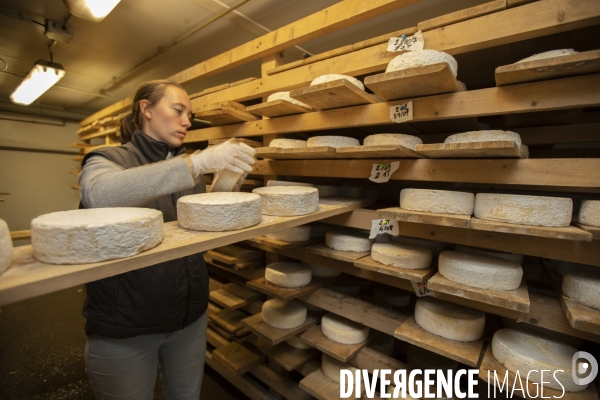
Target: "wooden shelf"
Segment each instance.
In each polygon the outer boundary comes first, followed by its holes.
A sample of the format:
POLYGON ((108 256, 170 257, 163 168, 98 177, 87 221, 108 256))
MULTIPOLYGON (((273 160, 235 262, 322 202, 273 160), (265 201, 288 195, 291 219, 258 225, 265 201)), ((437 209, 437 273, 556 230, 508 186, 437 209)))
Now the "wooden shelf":
POLYGON ((371 256, 367 256, 354 262, 354 266, 364 269, 370 270, 381 274, 388 275, 415 282, 424 282, 437 271, 435 268, 419 269, 408 269, 395 267, 383 264, 373 260, 371 256))
POLYGON ((416 144, 416 151, 421 154, 430 158, 515 158, 520 159, 527 158, 524 154, 520 146, 514 141, 491 141, 489 142, 450 143, 420 144, 416 144))
POLYGON ((247 314, 237 309, 225 309, 220 311, 215 312, 208 315, 208 318, 223 329, 230 333, 237 334, 238 332, 242 332, 247 329, 241 324, 241 320, 249 316, 247 314))
POLYGON ((340 400, 340 384, 330 379, 326 376, 321 368, 320 368, 303 378, 299 383, 300 388, 302 389, 319 400, 340 400))
POLYGON ((302 332, 317 323, 320 319, 317 313, 308 311, 306 321, 298 327, 289 329, 281 329, 272 327, 264 322, 262 318, 262 313, 256 314, 243 320, 242 323, 251 331, 264 340, 273 345, 277 345, 285 340, 302 332))
POLYGON ((281 100, 274 100, 251 106, 246 107, 247 112, 265 117, 272 118, 296 114, 316 111, 314 109, 295 104, 287 100, 279 99, 281 100))
POLYGON ((265 147, 256 149, 257 152, 256 157, 266 159, 279 159, 283 160, 290 159, 325 159, 348 158, 343 155, 341 155, 336 152, 336 148, 327 146, 320 146, 316 147, 292 148, 287 148, 265 147))
POLYGON ((354 146, 337 148, 336 153, 344 158, 357 159, 367 159, 390 158, 427 158, 427 157, 409 148, 399 145, 378 145, 374 146, 354 146))
POLYGON ((229 283, 216 290, 210 292, 210 300, 222 307, 226 309, 237 309, 248 305, 262 298, 262 294, 238 285, 233 283, 229 283))
POLYGON ((238 375, 241 375, 256 367, 261 364, 266 360, 265 356, 252 350, 247 347, 235 342, 219 347, 212 352, 213 358, 225 366, 238 375))
POLYGON ((262 293, 282 300, 286 302, 300 297, 310 293, 322 287, 339 279, 339 277, 327 278, 322 278, 313 276, 309 284, 300 288, 285 288, 274 285, 267 281, 266 278, 262 277, 258 279, 246 282, 247 286, 262 293))
POLYGON ((311 360, 321 355, 321 352, 314 348, 308 349, 298 349, 291 346, 284 342, 283 342, 267 349, 262 349, 263 353, 276 363, 288 371, 294 370, 311 360))
POLYGON ((322 244, 317 245, 309 246, 304 249, 310 253, 325 257, 347 262, 352 263, 358 260, 370 255, 370 252, 361 252, 343 251, 337 250, 330 248, 322 244))
POLYGON ((229 268, 233 268, 241 270, 247 269, 249 270, 265 266, 265 260, 247 261, 242 261, 236 262, 236 260, 230 257, 224 256, 211 250, 207 252, 204 256, 205 261, 214 264, 219 264, 225 267, 229 268))
POLYGON ((344 344, 333 341, 324 335, 320 325, 318 326, 314 326, 305 331, 300 337, 305 342, 324 353, 342 362, 347 362, 352 358, 379 334, 371 330, 367 339, 363 342, 356 344, 344 344))
POLYGON ((582 224, 575 222, 574 225, 579 228, 582 229, 587 232, 591 233, 593 236, 593 240, 598 241, 600 241, 600 227, 591 226, 582 224))
POLYGON ((399 220, 397 221, 446 226, 460 228, 470 228, 471 216, 469 215, 439 214, 407 210, 405 210, 399 207, 390 208, 377 210, 377 218, 399 220))
POLYGON ((381 100, 356 86, 345 79, 336 80, 293 90, 289 92, 290 97, 308 105, 318 110, 324 110, 364 104, 371 104, 380 102, 381 100))
POLYGON ((292 248, 303 247, 317 243, 322 242, 322 239, 314 238, 310 239, 306 241, 292 242, 287 242, 279 240, 268 238, 264 236, 258 236, 247 240, 251 242, 280 249, 285 249, 292 248))
POLYGON ((583 241, 590 242, 593 238, 593 234, 573 226, 565 227, 545 227, 513 224, 495 221, 484 220, 473 217, 470 223, 470 228, 474 230, 509 233, 512 234, 551 238, 564 240, 583 241))
POLYGON ((195 117, 209 122, 213 125, 225 125, 259 120, 260 118, 246 111, 244 106, 234 101, 226 101, 224 102, 202 107, 204 108, 194 111, 195 117))

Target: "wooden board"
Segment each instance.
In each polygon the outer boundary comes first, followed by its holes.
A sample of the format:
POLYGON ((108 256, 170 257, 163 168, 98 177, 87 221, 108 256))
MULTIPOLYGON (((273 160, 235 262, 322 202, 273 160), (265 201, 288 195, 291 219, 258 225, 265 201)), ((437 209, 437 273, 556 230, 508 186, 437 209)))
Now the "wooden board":
POLYGON ((241 324, 241 320, 249 316, 247 314, 237 309, 225 309, 209 314, 208 318, 215 323, 227 331, 236 334, 247 329, 241 324))
POLYGON ((462 363, 472 367, 476 367, 484 344, 483 340, 469 342, 465 342, 447 339, 428 332, 418 326, 412 315, 395 331, 394 336, 399 339, 462 363))
MULTIPOLYGON (((257 141, 244 138, 238 138, 235 140, 239 143, 243 143, 251 147, 262 147, 262 142, 257 141)), ((208 141, 209 146, 221 144, 230 140, 231 139, 212 139, 208 141)))
POLYGON ((596 241, 600 240, 600 227, 591 226, 582 224, 575 222, 574 225, 579 228, 582 229, 587 232, 591 233, 593 236, 593 240, 597 240, 596 241))
POLYGON ((491 141, 489 142, 453 143, 417 144, 416 151, 421 154, 430 158, 517 158, 522 159, 526 157, 518 144, 513 141, 491 141))
POLYGON ((223 364, 238 375, 241 375, 261 364, 266 360, 265 356, 238 343, 234 342, 227 345, 219 347, 212 352, 214 359, 223 364))
POLYGON ((310 246, 306 247, 306 251, 314 254, 347 262, 354 263, 355 261, 367 256, 370 255, 370 252, 356 252, 335 250, 330 248, 325 245, 320 244, 318 245, 310 246))
POLYGON ((365 85, 377 95, 385 101, 390 101, 400 99, 408 99, 416 97, 421 97, 430 95, 459 92, 464 90, 462 85, 456 79, 447 63, 446 62, 417 67, 370 76, 365 78, 365 85))
POLYGON ((313 244, 318 243, 322 241, 322 239, 316 238, 311 239, 307 241, 291 242, 287 242, 279 240, 268 238, 264 236, 259 236, 254 238, 248 239, 248 241, 279 249, 284 249, 302 247, 313 244))
POLYGON ((390 208, 377 210, 377 218, 399 220, 397 221, 437 225, 461 228, 469 228, 471 225, 471 216, 464 215, 442 214, 430 213, 400 209, 399 207, 390 208))
POLYGON ((545 227, 513 224, 495 221, 484 220, 473 217, 470 223, 471 229, 485 231, 511 233, 511 234, 526 235, 576 241, 592 241, 594 236, 590 233, 573 226, 565 227, 545 227))
POLYGON ((453 24, 470 19, 476 18, 506 9, 506 0, 494 0, 494 1, 454 12, 452 13, 440 16, 418 23, 418 29, 424 32, 430 30, 453 24))
POLYGON ((501 86, 536 81, 552 79, 600 72, 600 50, 593 50, 574 54, 507 65, 496 68, 495 73, 496 85, 501 86))
POLYGON ((270 344, 275 345, 281 343, 286 339, 297 335, 315 324, 320 320, 318 314, 308 311, 305 323, 296 328, 286 329, 280 329, 272 327, 264 322, 262 318, 262 313, 256 314, 243 320, 242 323, 251 331, 270 344))
POLYGON ((347 158, 342 154, 338 154, 335 148, 327 146, 321 146, 317 147, 295 148, 285 148, 265 147, 256 149, 256 158, 277 159, 326 159, 347 158))
POLYGON ((383 264, 376 261, 369 255, 354 262, 354 266, 387 275, 393 276, 415 282, 423 282, 435 273, 435 268, 419 269, 408 269, 395 267, 383 264))
POLYGON ((253 289, 272 297, 280 299, 286 302, 290 300, 295 299, 310 293, 322 287, 339 279, 340 277, 324 278, 313 276, 309 284, 300 288, 285 288, 274 285, 267 281, 264 277, 246 282, 247 286, 253 289))
POLYGON ((358 146, 344 147, 336 149, 336 153, 346 158, 357 159, 397 158, 426 158, 426 156, 418 153, 412 149, 399 145, 378 145, 376 146, 358 146))
POLYGON ((210 122, 214 126, 232 124, 243 122, 254 121, 261 119, 247 112, 223 105, 218 110, 208 110, 195 112, 195 117, 210 122))
POLYGON ((220 253, 220 254, 241 259, 253 260, 264 258, 264 254, 262 251, 242 245, 236 243, 216 248, 213 251, 220 253))
POLYGON ((381 100, 359 88, 345 79, 340 79, 316 85, 304 87, 299 89, 291 90, 289 94, 291 98, 298 100, 318 110, 323 110, 346 107, 365 104, 372 104, 380 102, 381 100))
POLYGON ((321 352, 316 349, 298 349, 291 346, 284 342, 282 342, 275 346, 263 350, 264 354, 266 355, 277 364, 284 368, 285 370, 290 371, 294 370, 309 361, 321 355, 321 352))
POLYGON ((264 254, 258 251, 256 251, 240 257, 233 256, 221 253, 218 248, 214 250, 210 250, 206 253, 214 259, 220 261, 225 264, 233 266, 241 262, 258 261, 264 261, 264 254))
POLYGON ((217 290, 210 292, 210 300, 222 307, 228 309, 236 309, 247 305, 262 298, 262 294, 238 285, 230 283, 217 290))
POLYGON ((321 368, 320 368, 303 378, 299 383, 300 388, 304 390, 319 400, 340 400, 340 384, 330 379, 326 376, 321 368))
POLYGON ((322 331, 320 324, 319 326, 314 326, 305 331, 300 337, 305 342, 324 353, 342 362, 347 362, 353 357, 379 334, 371 330, 367 339, 363 342, 356 344, 342 344, 334 341, 325 336, 322 331))
POLYGON ((274 100, 247 107, 246 111, 265 117, 272 118, 288 115, 311 112, 315 111, 314 109, 296 104, 293 103, 287 100, 280 99, 278 100, 274 100))

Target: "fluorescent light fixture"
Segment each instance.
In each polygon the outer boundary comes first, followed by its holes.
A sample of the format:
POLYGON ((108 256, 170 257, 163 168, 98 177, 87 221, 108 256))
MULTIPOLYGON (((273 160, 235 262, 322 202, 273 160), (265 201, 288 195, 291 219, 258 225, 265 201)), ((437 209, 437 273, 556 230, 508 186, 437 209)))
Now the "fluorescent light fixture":
POLYGON ((114 8, 121 0, 63 0, 68 10, 72 15, 93 22, 101 22, 114 8))
POLYGON ((11 101, 17 104, 28 106, 39 97, 60 80, 66 74, 61 64, 53 63, 41 60, 38 60, 32 69, 10 96, 11 101))

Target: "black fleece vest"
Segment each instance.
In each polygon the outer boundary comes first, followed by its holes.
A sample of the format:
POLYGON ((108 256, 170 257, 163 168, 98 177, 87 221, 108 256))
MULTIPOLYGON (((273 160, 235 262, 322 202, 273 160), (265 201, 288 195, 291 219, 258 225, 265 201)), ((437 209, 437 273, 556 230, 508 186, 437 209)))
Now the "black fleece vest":
MULTIPOLYGON (((96 281, 86 284, 87 296, 83 309, 83 315, 87 319, 85 330, 88 335, 99 335, 112 338, 127 338, 143 334, 168 333, 181 329, 199 319, 207 309, 209 293, 208 286, 208 275, 202 254, 199 253, 96 281)), ((185 153, 185 148, 172 149, 165 143, 154 140, 140 131, 136 131, 131 142, 118 147, 104 147, 89 153, 82 162, 83 167, 90 156, 102 156, 126 169, 164 160, 170 150, 175 156, 185 153)), ((206 192, 205 182, 203 181, 194 187, 178 193, 162 196, 142 206, 159 210, 163 213, 164 223, 177 220, 177 201, 181 196, 206 192)))

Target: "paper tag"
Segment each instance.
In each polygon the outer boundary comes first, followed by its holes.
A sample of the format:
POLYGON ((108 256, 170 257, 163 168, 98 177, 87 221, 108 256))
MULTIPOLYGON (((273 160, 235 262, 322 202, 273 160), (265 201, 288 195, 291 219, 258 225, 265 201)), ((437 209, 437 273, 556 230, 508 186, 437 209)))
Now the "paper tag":
POLYGON ((400 163, 398 160, 394 162, 385 164, 373 164, 371 175, 369 180, 377 183, 381 183, 388 182, 391 176, 399 167, 400 163))
POLYGON ((387 51, 390 52, 411 51, 424 49, 424 40, 422 32, 419 29, 414 35, 410 36, 396 37, 392 37, 389 39, 387 51))
POLYGON ((398 221, 386 219, 376 219, 372 221, 369 239, 373 239, 379 234, 389 234, 393 236, 399 236, 399 230, 398 221))
POLYGON ((411 281, 411 283, 415 292, 417 296, 417 297, 421 297, 430 296, 435 297, 435 293, 427 287, 427 281, 423 282, 417 282, 411 281))
POLYGON ((402 104, 395 106, 390 106, 390 118, 392 122, 399 123, 410 121, 413 119, 413 107, 412 100, 402 104))

